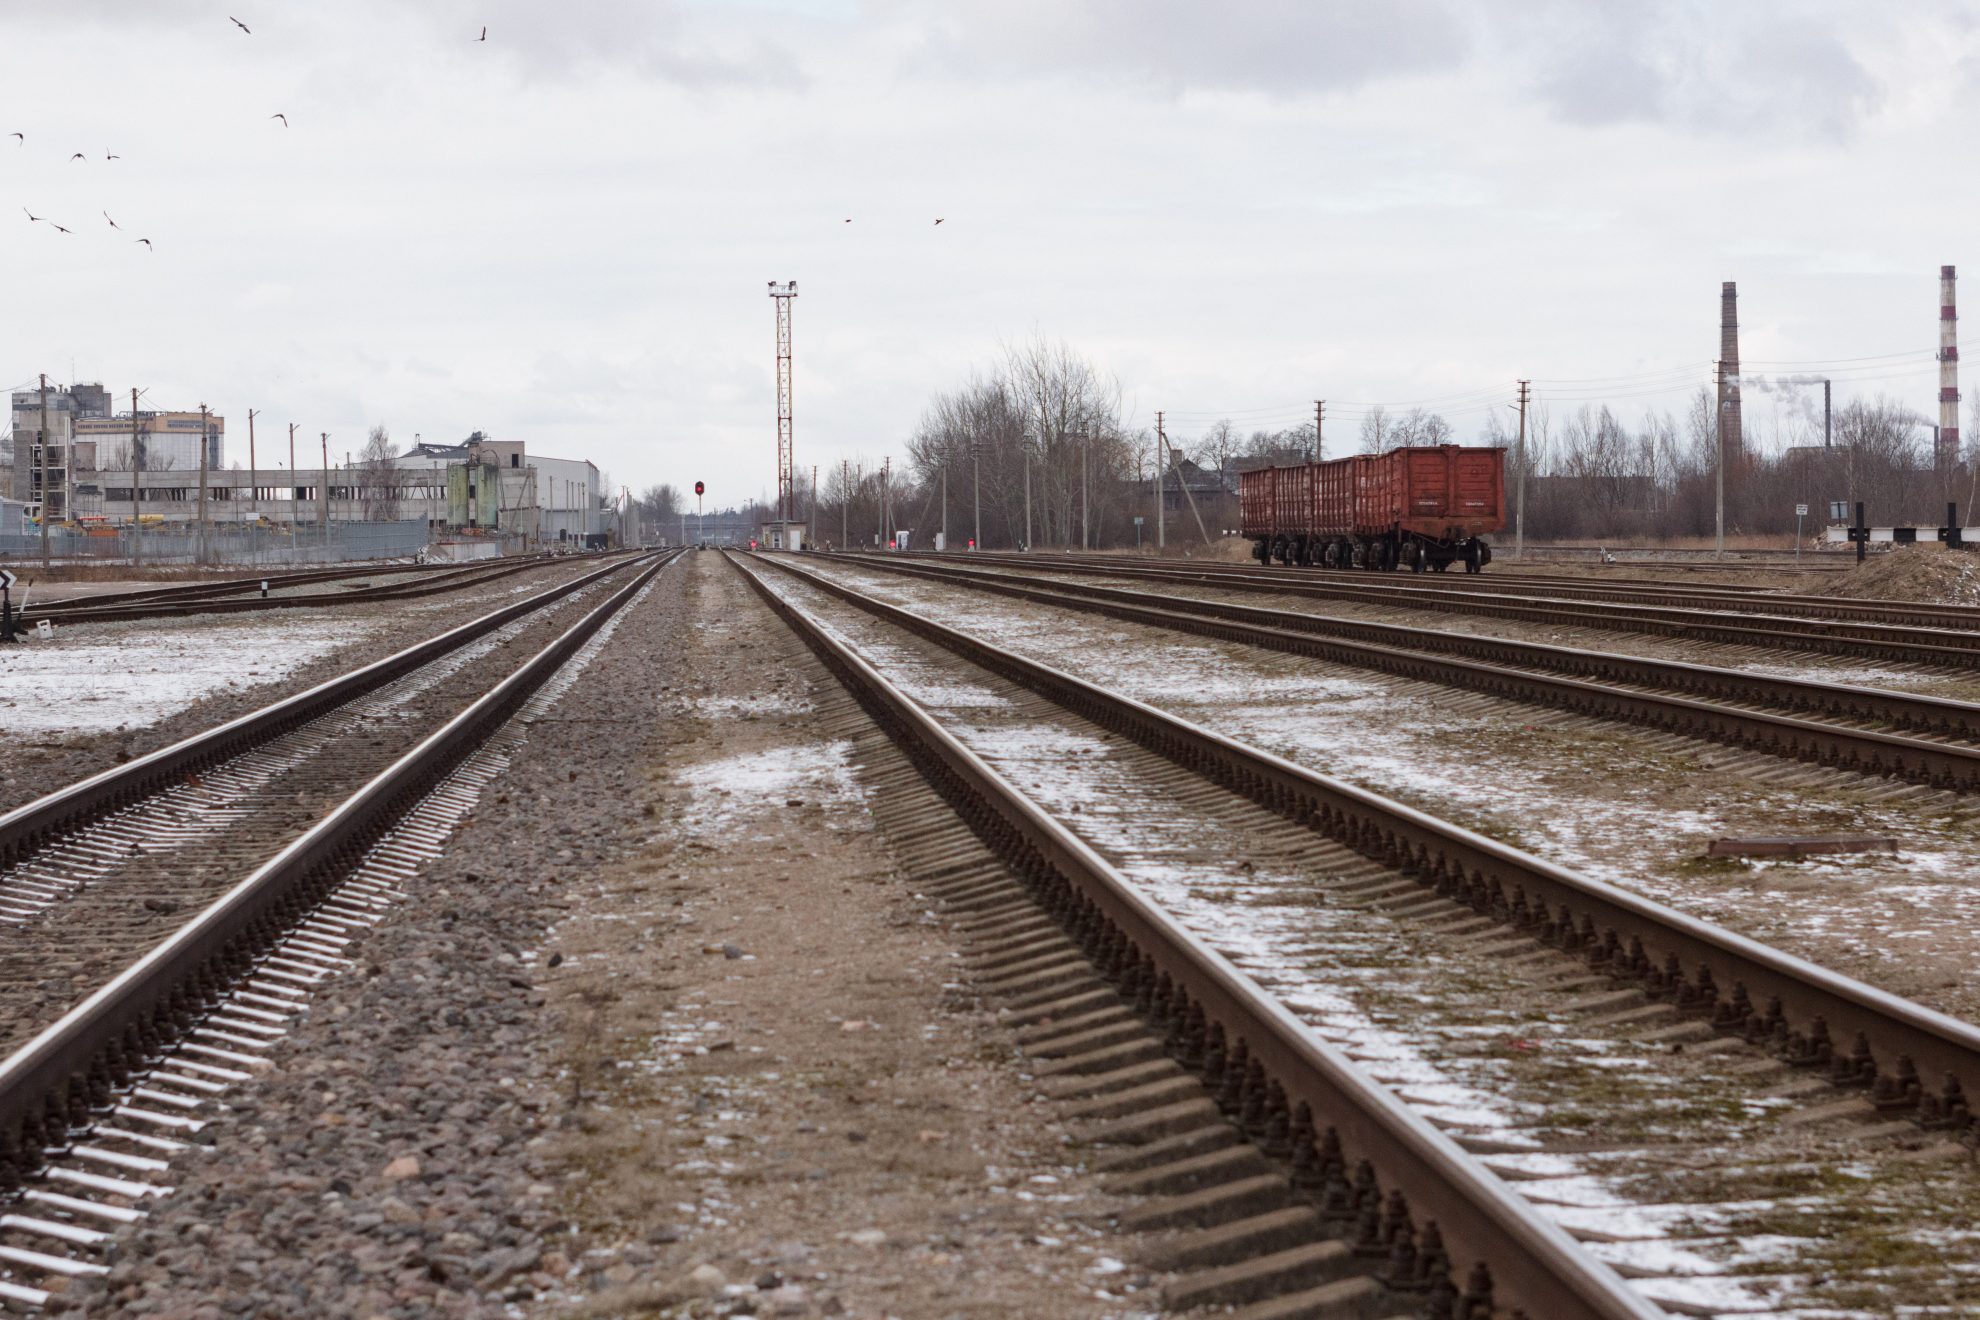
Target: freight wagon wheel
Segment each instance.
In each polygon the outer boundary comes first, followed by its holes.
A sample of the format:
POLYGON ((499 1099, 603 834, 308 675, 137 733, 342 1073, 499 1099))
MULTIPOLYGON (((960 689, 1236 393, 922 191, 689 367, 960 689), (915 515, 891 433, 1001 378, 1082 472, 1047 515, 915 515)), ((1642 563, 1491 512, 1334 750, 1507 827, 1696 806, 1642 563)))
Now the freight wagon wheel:
POLYGON ((1478 574, 1482 568, 1479 542, 1474 539, 1467 543, 1465 553, 1466 573, 1471 574, 1478 574))

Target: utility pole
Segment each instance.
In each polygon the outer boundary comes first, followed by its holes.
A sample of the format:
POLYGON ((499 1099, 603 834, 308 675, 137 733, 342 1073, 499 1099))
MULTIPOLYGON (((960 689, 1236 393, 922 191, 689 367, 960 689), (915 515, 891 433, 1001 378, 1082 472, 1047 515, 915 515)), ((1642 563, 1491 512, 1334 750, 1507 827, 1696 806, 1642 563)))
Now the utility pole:
POLYGON ((1323 453, 1323 443, 1322 442, 1325 400, 1316 400, 1316 429, 1313 461, 1319 462, 1323 453))
POLYGON ((1517 381, 1519 422, 1515 505, 1515 559, 1523 559, 1524 521, 1524 501, 1527 471, 1527 413, 1530 396, 1530 380, 1517 381))
POLYGON ((48 392, 46 374, 40 374, 40 429, 38 437, 40 444, 39 466, 40 470, 40 519, 42 562, 44 573, 48 572, 51 564, 50 529, 51 508, 48 421, 48 392))
POLYGON ((330 505, 329 468, 326 432, 321 434, 322 476, 321 509, 321 517, 324 536, 324 543, 327 554, 330 518, 330 505))
POLYGON ((140 472, 142 467, 139 438, 138 403, 139 391, 134 387, 131 392, 132 432, 131 452, 132 500, 132 564, 134 569, 141 565, 141 543, 140 472))
POLYGON ((1080 434, 1082 551, 1091 550, 1089 491, 1089 438, 1084 430, 1080 434))
POLYGON ((208 537, 209 533, 207 491, 209 464, 208 419, 209 410, 205 403, 200 403, 201 431, 199 446, 199 483, 197 505, 198 530, 197 547, 197 562, 203 566, 208 560, 208 537))
POLYGON ((1724 509, 1726 452, 1725 439, 1725 415, 1728 404, 1725 396, 1724 365, 1722 361, 1715 363, 1715 398, 1718 404, 1715 431, 1716 441, 1715 556, 1723 560, 1724 548, 1724 509))
POLYGON ((818 532, 817 526, 818 512, 817 496, 818 478, 818 468, 815 463, 812 467, 812 484, 811 497, 808 511, 807 526, 810 540, 815 542, 818 532))
POLYGON ((841 551, 849 550, 849 510, 851 499, 851 492, 849 460, 842 458, 842 530, 840 547, 841 551))
POLYGON ((942 463, 940 491, 941 509, 940 527, 941 531, 942 549, 947 551, 949 538, 947 478, 954 447, 950 448, 942 463))
POLYGON ((1022 548, 1024 553, 1030 553, 1033 546, 1033 536, 1030 477, 1030 444, 1028 436, 1021 436, 1021 455, 1023 475, 1024 499, 1024 543, 1022 548))
POLYGON ((1163 411, 1156 412, 1158 452, 1155 473, 1155 494, 1158 556, 1166 545, 1165 512, 1165 475, 1167 463, 1167 450, 1163 411))
POLYGON ((971 449, 973 468, 973 548, 979 552, 983 549, 981 529, 980 470, 981 442, 972 442, 971 449))
POLYGON ((1831 381, 1825 378, 1824 382, 1824 448, 1829 449, 1832 444, 1832 400, 1831 381))
POLYGON ((890 542, 889 528, 890 516, 890 490, 889 485, 891 462, 891 455, 883 458, 883 466, 881 474, 881 489, 879 507, 879 539, 884 549, 890 542))
POLYGON ((258 492, 256 466, 255 433, 255 421, 257 410, 249 408, 248 415, 250 454, 250 491, 251 513, 258 519, 258 492))
POLYGON ((291 537, 291 546, 293 555, 293 537, 298 521, 296 505, 298 494, 299 475, 296 468, 295 438, 296 423, 288 423, 289 439, 289 469, 290 475, 289 522, 288 527, 291 537))

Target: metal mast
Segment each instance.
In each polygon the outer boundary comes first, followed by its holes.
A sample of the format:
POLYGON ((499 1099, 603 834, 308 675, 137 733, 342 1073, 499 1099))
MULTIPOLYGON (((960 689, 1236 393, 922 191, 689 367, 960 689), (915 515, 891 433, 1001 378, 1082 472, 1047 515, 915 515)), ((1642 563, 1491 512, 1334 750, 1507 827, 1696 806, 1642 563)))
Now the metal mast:
POLYGON ((1955 290, 1956 286, 1956 269, 1951 264, 1940 267, 1940 315, 1941 347, 1938 355, 1940 364, 1940 415, 1934 464, 1943 482, 1949 482, 1960 453, 1957 323, 1955 290))
POLYGON ((791 300, 798 296, 795 280, 781 284, 770 280, 767 291, 776 304, 777 425, 778 437, 777 477, 778 483, 778 519, 786 523, 792 520, 794 513, 792 378, 791 300))

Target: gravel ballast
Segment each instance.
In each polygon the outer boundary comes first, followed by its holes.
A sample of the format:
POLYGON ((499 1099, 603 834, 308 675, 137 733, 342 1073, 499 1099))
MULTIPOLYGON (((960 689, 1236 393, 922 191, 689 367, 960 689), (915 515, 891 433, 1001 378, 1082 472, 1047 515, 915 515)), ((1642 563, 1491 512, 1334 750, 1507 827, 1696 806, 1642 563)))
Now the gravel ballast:
POLYGON ((77 1285, 57 1302, 69 1314, 179 1317, 816 1314, 1093 1315, 1141 1310, 1126 1294, 1147 1281, 1107 1254, 1106 1201, 1072 1162, 1049 1109, 1013 1067, 1010 1037, 959 983, 954 943, 899 877, 866 809, 839 690, 715 553, 669 567, 530 736, 443 858, 408 886, 411 898, 358 946, 356 968, 324 988, 265 1079, 228 1096, 224 1113, 104 1281, 77 1285))

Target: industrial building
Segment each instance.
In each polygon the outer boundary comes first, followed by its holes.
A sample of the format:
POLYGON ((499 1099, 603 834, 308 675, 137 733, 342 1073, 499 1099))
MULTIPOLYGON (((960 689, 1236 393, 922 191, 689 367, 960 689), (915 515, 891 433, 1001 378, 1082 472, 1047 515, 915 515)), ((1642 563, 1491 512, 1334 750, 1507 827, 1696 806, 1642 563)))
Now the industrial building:
MULTIPOLYGON (((80 382, 70 385, 14 391, 11 396, 12 478, 6 493, 29 506, 42 505, 44 473, 51 517, 62 520, 86 514, 102 497, 102 467, 130 468, 134 451, 139 469, 196 473, 200 460, 202 413, 162 411, 115 415, 113 395, 99 382, 80 382)), ((218 470, 224 459, 224 418, 210 413, 204 417, 208 467, 218 470)))
MULTIPOLYGON (((272 524, 278 526, 368 522, 424 522, 433 531, 514 538, 528 546, 592 539, 617 527, 617 513, 607 508, 597 467, 588 461, 530 455, 520 441, 493 441, 478 432, 459 445, 422 443, 384 463, 210 470, 206 481, 204 519, 214 527, 272 524)), ((165 527, 194 523, 201 518, 198 469, 132 470, 125 468, 95 472, 78 490, 75 517, 116 526, 133 522, 165 527)))

